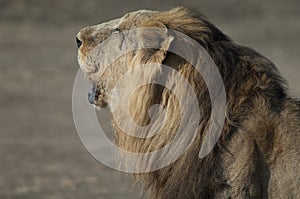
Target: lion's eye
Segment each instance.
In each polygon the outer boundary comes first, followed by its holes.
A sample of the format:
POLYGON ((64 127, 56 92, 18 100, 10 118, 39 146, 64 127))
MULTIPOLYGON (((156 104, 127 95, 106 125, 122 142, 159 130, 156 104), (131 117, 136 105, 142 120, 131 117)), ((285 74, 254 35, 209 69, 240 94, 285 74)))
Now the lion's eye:
POLYGON ((116 28, 112 30, 112 33, 118 33, 122 30, 118 29, 120 28, 116 28))

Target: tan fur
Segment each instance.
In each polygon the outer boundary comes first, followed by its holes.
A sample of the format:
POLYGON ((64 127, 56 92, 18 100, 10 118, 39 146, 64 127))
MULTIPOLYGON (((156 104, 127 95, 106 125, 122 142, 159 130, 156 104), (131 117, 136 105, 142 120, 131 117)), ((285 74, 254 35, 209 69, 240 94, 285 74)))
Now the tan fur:
MULTIPOLYGON (((86 28, 80 31, 77 37, 84 42, 79 51, 79 62, 82 68, 92 82, 102 88, 102 97, 98 98, 97 104, 104 107, 111 103, 109 93, 118 79, 129 69, 136 65, 150 63, 162 63, 175 69, 185 77, 196 91, 201 113, 203 117, 199 125, 196 139, 190 148, 174 163, 160 170, 148 173, 134 175, 135 179, 143 185, 150 198, 300 198, 300 177, 299 173, 300 159, 300 103, 287 95, 284 79, 283 81, 273 63, 253 50, 236 44, 220 31, 204 17, 196 11, 185 8, 176 8, 169 11, 162 12, 140 11, 130 13, 115 21, 86 28), (226 120, 221 137, 216 145, 209 155, 202 159, 198 159, 198 153, 209 122, 211 107, 208 91, 202 78, 189 63, 174 54, 161 50, 148 49, 126 54, 109 67, 103 76, 99 77, 91 72, 97 65, 98 60, 94 60, 88 55, 91 49, 110 36, 110 31, 117 27, 122 30, 138 27, 164 27, 184 33, 200 43, 208 52, 216 64, 222 76, 226 88, 227 100, 226 120)), ((167 111, 164 127, 160 130, 159 134, 147 139, 141 139, 133 137, 123 132, 115 124, 115 132, 116 142, 120 147, 129 151, 143 153, 156 150, 164 146, 174 137, 180 118, 178 101, 171 91, 161 86, 150 84, 137 89, 129 102, 130 114, 133 120, 140 125, 147 125, 150 121, 148 110, 154 104, 161 104, 167 111)), ((152 79, 159 71, 148 69, 145 78, 152 79)), ((118 107, 113 107, 113 114, 118 114, 118 107)), ((123 116, 118 115, 118 122, 122 124, 123 116)), ((156 162, 147 160, 146 164, 150 166, 156 162)), ((128 85, 134 84, 134 78, 129 81, 128 85)), ((166 77, 172 82, 172 74, 166 77)))

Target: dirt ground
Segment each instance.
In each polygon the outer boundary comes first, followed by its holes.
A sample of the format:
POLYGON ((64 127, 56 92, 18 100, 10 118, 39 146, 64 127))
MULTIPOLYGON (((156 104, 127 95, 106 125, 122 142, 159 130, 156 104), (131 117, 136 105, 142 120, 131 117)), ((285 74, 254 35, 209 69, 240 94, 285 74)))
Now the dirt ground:
POLYGON ((300 97, 299 77, 300 73, 299 59, 300 45, 300 0, 268 0, 263 1, 253 0, 240 1, 234 0, 197 1, 187 0, 166 1, 152 0, 118 0, 103 1, 91 0, 87 1, 75 0, 0 0, 0 134, 0 198, 14 198, 31 199, 35 198, 60 199, 95 198, 130 199, 143 197, 139 189, 132 188, 130 179, 98 162, 89 154, 80 141, 75 128, 72 116, 71 101, 73 82, 78 69, 75 36, 78 30, 85 26, 105 21, 120 16, 129 11, 140 9, 166 9, 179 5, 185 5, 199 9, 222 30, 237 42, 254 48, 275 62, 283 75, 289 81, 290 91, 294 97, 300 97))

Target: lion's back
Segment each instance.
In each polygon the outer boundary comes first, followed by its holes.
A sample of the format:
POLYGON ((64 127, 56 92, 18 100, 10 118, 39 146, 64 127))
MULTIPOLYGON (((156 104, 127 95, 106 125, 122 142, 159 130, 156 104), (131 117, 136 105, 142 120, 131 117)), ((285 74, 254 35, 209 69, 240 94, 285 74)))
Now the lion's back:
POLYGON ((270 160, 270 168, 269 193, 270 197, 275 198, 300 198, 300 175, 299 171, 300 165, 300 112, 300 105, 299 101, 291 100, 287 100, 284 105, 284 109, 281 113, 278 129, 274 136, 276 135, 273 149, 274 153, 274 158, 270 160))

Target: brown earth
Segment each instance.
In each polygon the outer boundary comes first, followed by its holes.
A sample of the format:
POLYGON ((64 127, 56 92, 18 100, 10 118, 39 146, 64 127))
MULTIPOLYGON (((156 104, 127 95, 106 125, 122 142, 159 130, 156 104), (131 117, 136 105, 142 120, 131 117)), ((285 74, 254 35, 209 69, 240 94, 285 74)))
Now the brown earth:
POLYGON ((174 1, 141 0, 120 1, 114 0, 103 2, 95 0, 86 1, 74 0, 43 0, 0 0, 0 94, 0 153, 1 157, 0 172, 0 198, 73 198, 143 198, 139 190, 131 188, 130 179, 123 177, 117 172, 106 167, 97 161, 86 151, 77 134, 72 117, 71 100, 73 82, 78 69, 75 36, 78 30, 85 26, 105 21, 120 16, 129 11, 140 9, 166 9, 179 5, 186 5, 199 9, 221 29, 237 42, 254 48, 275 62, 285 78, 289 81, 291 93, 296 97, 300 97, 299 77, 300 73, 299 59, 300 45, 300 1, 296 0, 283 1, 279 0, 252 1, 223 0, 207 1, 178 0, 174 1))

